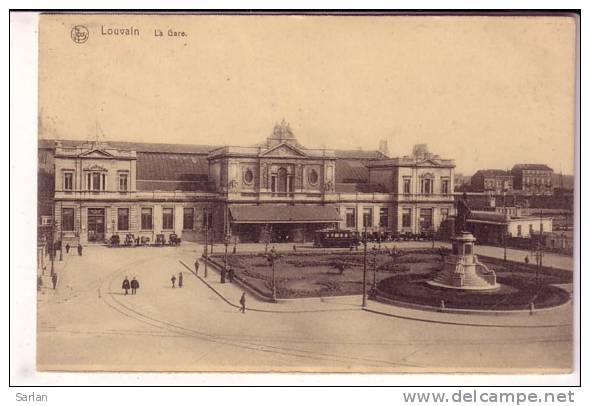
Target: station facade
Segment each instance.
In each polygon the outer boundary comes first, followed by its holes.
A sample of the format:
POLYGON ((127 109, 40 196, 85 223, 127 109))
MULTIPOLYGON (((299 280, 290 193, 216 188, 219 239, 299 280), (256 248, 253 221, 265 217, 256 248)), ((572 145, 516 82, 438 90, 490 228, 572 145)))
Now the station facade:
POLYGON ((306 148, 298 142, 288 124, 282 121, 262 144, 251 146, 214 146, 39 140, 39 183, 48 201, 40 202, 40 217, 50 215, 53 219, 54 238, 71 244, 101 242, 116 234, 123 240, 128 233, 154 241, 156 234, 176 234, 184 240, 204 241, 206 235, 217 242, 222 240, 259 242, 270 238, 274 241, 301 242, 312 240, 315 230, 329 228, 374 232, 393 232, 406 233, 435 232, 443 220, 454 214, 454 162, 429 153, 423 145, 408 156, 392 159, 377 151, 350 151, 306 148))

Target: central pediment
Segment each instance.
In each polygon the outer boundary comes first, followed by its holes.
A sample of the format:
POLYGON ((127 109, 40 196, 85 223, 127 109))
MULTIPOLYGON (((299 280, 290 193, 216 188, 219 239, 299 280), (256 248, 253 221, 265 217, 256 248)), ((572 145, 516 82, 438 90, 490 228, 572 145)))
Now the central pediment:
POLYGON ((279 144, 260 154, 261 157, 268 157, 291 158, 304 158, 308 156, 300 149, 290 144, 285 142, 286 143, 279 144))
POLYGON ((113 157, 113 155, 101 149, 93 149, 80 154, 81 157, 90 158, 109 158, 113 157))

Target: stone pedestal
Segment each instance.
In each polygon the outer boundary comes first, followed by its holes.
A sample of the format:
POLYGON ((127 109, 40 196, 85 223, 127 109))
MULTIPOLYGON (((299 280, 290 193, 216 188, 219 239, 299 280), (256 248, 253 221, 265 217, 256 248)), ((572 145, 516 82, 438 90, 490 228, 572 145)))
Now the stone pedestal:
POLYGON ((470 232, 463 232, 452 239, 452 253, 445 257, 440 271, 433 280, 427 282, 428 284, 439 287, 463 290, 492 290, 501 287, 496 281, 496 276, 494 271, 487 268, 487 266, 479 262, 474 252, 475 237, 470 232))

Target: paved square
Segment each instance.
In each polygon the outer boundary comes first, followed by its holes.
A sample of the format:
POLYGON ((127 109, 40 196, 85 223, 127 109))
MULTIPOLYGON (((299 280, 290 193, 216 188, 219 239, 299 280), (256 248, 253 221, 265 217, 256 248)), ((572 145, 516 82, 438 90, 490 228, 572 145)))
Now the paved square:
POLYGON ((242 292, 236 285, 220 284, 218 274, 210 269, 205 283, 184 267, 181 261, 191 267, 203 248, 199 245, 184 243, 179 247, 151 248, 110 248, 89 245, 81 258, 73 250, 55 265, 59 276, 57 290, 52 290, 47 279, 38 299, 38 367, 42 370, 209 371, 337 371, 414 372, 443 371, 564 372, 570 369, 572 362, 572 307, 568 306, 530 316, 471 316, 431 313, 394 307, 370 301, 367 312, 361 309, 359 296, 295 300, 274 304, 260 302, 247 294, 247 313, 241 314, 236 307, 242 292), (137 295, 124 295, 121 285, 125 276, 136 277, 140 284, 137 295), (184 287, 172 288, 170 278, 181 271, 184 277, 184 287))

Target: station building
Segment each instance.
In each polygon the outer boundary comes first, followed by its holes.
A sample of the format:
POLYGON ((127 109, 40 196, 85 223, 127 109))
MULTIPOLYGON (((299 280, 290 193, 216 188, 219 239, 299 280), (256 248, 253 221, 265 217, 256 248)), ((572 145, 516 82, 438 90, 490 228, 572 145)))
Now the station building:
POLYGON ((39 218, 51 216, 55 239, 85 244, 104 241, 117 233, 123 240, 127 233, 154 241, 156 234, 176 234, 184 240, 204 242, 205 234, 217 242, 229 235, 232 241, 263 241, 270 236, 275 241, 310 242, 316 229, 331 228, 375 232, 434 232, 447 217, 454 215, 454 161, 429 153, 424 145, 414 149, 412 155, 391 159, 379 151, 308 149, 299 143, 288 124, 284 122, 277 124, 263 143, 252 146, 216 146, 114 142, 90 142, 40 139, 39 145, 39 218))

